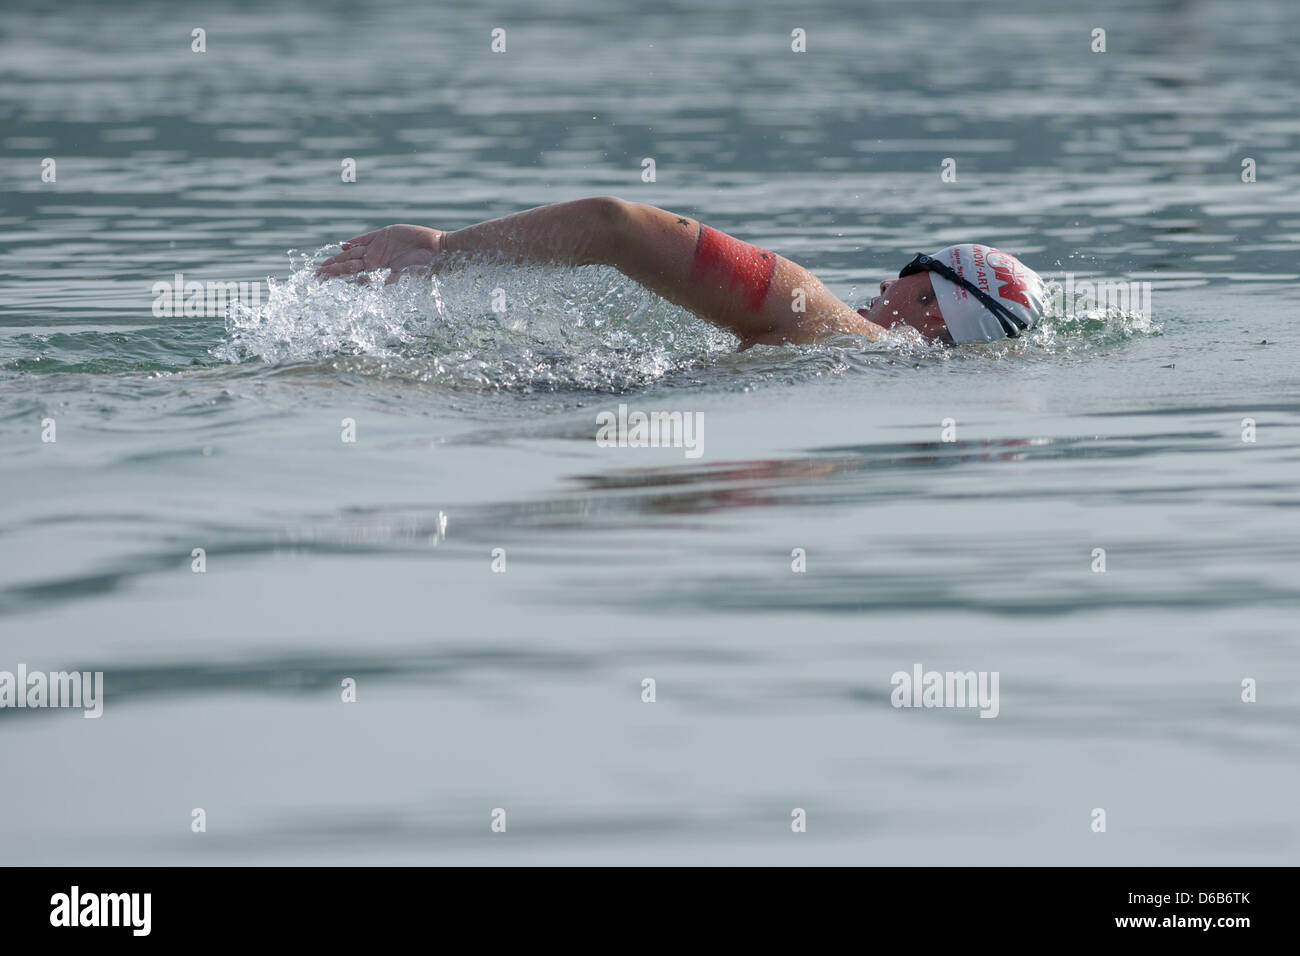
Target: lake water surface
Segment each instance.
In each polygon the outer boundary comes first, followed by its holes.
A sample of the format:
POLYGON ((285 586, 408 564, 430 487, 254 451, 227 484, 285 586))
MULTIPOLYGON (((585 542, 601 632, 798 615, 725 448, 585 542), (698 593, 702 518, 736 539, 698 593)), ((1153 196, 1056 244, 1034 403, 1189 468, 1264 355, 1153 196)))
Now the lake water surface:
POLYGON ((472 6, 316 3, 193 14, 159 2, 7 10, 0 21, 0 669, 104 671, 104 713, 0 708, 0 863, 436 863, 1295 864, 1299 855, 1300 342, 1300 137, 1293 9, 1288 3, 1151 2, 883 5, 556 3, 472 6), (479 262, 440 280, 360 288, 308 278, 329 243, 395 221, 448 227, 591 194, 614 194, 688 214, 799 261, 857 306, 917 251, 982 240, 1016 253, 1051 280, 1149 282, 1151 309, 1059 313, 1019 342, 947 350, 898 340, 750 349, 604 269, 511 269, 479 262), (998 673, 999 711, 891 707, 892 675, 914 669, 998 673), (597 446, 596 415, 619 408, 703 414, 703 451, 597 446), (203 315, 155 315, 156 284, 184 281, 258 283, 259 303, 203 315))

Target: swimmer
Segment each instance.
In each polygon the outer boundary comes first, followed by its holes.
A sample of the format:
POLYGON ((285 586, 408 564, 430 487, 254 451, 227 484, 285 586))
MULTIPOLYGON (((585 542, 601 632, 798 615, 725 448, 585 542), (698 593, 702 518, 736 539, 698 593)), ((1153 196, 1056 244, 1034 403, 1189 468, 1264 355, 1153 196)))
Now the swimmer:
POLYGON ((893 279, 886 279, 865 308, 854 309, 837 298, 808 270, 770 251, 732 237, 695 220, 645 204, 604 196, 542 206, 449 232, 415 225, 395 224, 345 241, 341 252, 319 265, 317 277, 344 277, 388 269, 390 284, 404 271, 436 271, 450 253, 489 254, 509 262, 612 266, 657 294, 739 337, 742 350, 757 344, 808 343, 830 335, 849 333, 875 338, 897 326, 909 326, 928 339, 958 344, 1014 337, 1033 327, 1045 312, 1044 281, 1013 256, 980 244, 951 245, 932 256, 919 254, 893 279))

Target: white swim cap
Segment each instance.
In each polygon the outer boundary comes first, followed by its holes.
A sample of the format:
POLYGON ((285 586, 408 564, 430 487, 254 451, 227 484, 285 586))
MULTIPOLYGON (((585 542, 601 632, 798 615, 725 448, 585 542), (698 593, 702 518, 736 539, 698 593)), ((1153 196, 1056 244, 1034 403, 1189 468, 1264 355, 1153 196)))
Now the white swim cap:
MULTIPOLYGON (((1033 327, 1044 314, 1046 298, 1043 279, 1016 258, 995 248, 979 244, 958 244, 946 247, 930 258, 952 270, 986 294, 1023 323, 1026 329, 1033 327)), ((940 310, 954 344, 991 341, 1008 337, 1008 330, 990 308, 966 288, 930 269, 930 276, 940 310)))

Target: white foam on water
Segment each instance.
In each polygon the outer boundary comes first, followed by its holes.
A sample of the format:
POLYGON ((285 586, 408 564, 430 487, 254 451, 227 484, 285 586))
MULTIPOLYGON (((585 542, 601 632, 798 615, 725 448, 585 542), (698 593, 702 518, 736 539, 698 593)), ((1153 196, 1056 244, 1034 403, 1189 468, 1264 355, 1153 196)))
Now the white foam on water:
POLYGON ((340 356, 363 356, 383 360, 375 366, 387 373, 460 385, 502 389, 534 387, 616 389, 642 385, 734 351, 736 340, 605 267, 560 268, 508 265, 481 260, 464 261, 434 277, 403 276, 385 287, 381 272, 363 284, 314 278, 315 265, 338 247, 327 247, 311 255, 294 255, 294 269, 287 280, 268 279, 269 295, 261 306, 234 305, 227 316, 225 339, 211 351, 214 357, 228 362, 309 363, 340 356))

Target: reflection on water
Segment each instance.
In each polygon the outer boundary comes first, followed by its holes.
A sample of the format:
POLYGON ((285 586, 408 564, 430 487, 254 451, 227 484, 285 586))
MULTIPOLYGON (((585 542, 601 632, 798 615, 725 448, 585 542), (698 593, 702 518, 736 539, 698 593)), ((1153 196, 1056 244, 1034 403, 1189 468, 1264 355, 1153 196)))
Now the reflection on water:
MULTIPOLYGON (((907 442, 811 448, 796 457, 620 469, 569 477, 573 490, 536 499, 456 506, 451 536, 446 505, 346 506, 333 513, 279 511, 240 523, 206 523, 201 535, 226 560, 245 562, 279 555, 461 557, 495 542, 536 539, 536 545, 590 547, 597 562, 602 540, 640 529, 691 531, 693 526, 672 519, 754 509, 771 512, 763 519, 797 527, 801 510, 832 513, 853 508, 925 511, 928 503, 1007 503, 1027 513, 1047 513, 1063 496, 1076 505, 1134 508, 1195 506, 1247 495, 1254 506, 1300 508, 1300 494, 1288 467, 1300 443, 1275 441, 1268 449, 1273 468, 1260 467, 1250 482, 1205 470, 1204 480, 1159 482, 1137 479, 1133 459, 1155 459, 1165 466, 1185 457, 1199 465, 1238 451, 1217 431, 1203 429, 1104 436, 907 442), (998 465, 1034 466, 1037 480, 1025 481, 1023 467, 1007 477, 998 465), (1083 476, 1104 473, 1115 462, 1127 467, 1098 482, 1083 476)), ((792 606, 823 611, 949 606, 976 611, 1065 614, 1114 606, 1248 606, 1261 600, 1288 606, 1300 598, 1295 588, 1256 581, 1246 588, 1236 579, 1195 593, 1150 591, 1067 594, 1021 586, 993 603, 963 597, 962 577, 947 581, 909 577, 861 579, 861 569, 827 570, 790 592, 769 584, 758 594, 725 576, 695 572, 671 585, 678 606, 730 612, 792 606)), ((184 537, 161 532, 158 552, 111 553, 111 568, 0 589, 0 613, 36 609, 50 602, 100 597, 189 563, 184 537)), ((903 529, 891 552, 924 554, 940 536, 954 563, 964 551, 977 556, 986 576, 1023 582, 1024 567, 1044 568, 1061 549, 1053 537, 1017 540, 1009 564, 993 562, 981 530, 963 545, 964 529, 923 523, 903 529)), ((1171 570, 1198 564, 1197 548, 1281 560, 1296 556, 1286 537, 1201 540, 1185 527, 1176 536, 1132 542, 1129 551, 1171 570)), ((102 515, 71 512, 23 527, 13 523, 3 533, 27 532, 55 524, 147 527, 154 521, 147 513, 102 515)), ((619 599, 652 608, 654 591, 665 586, 663 577, 647 580, 647 594, 633 585, 621 585, 619 599)), ((582 603, 584 590, 559 588, 550 595, 582 603)), ((852 546, 841 557, 841 566, 855 564, 852 546)))

